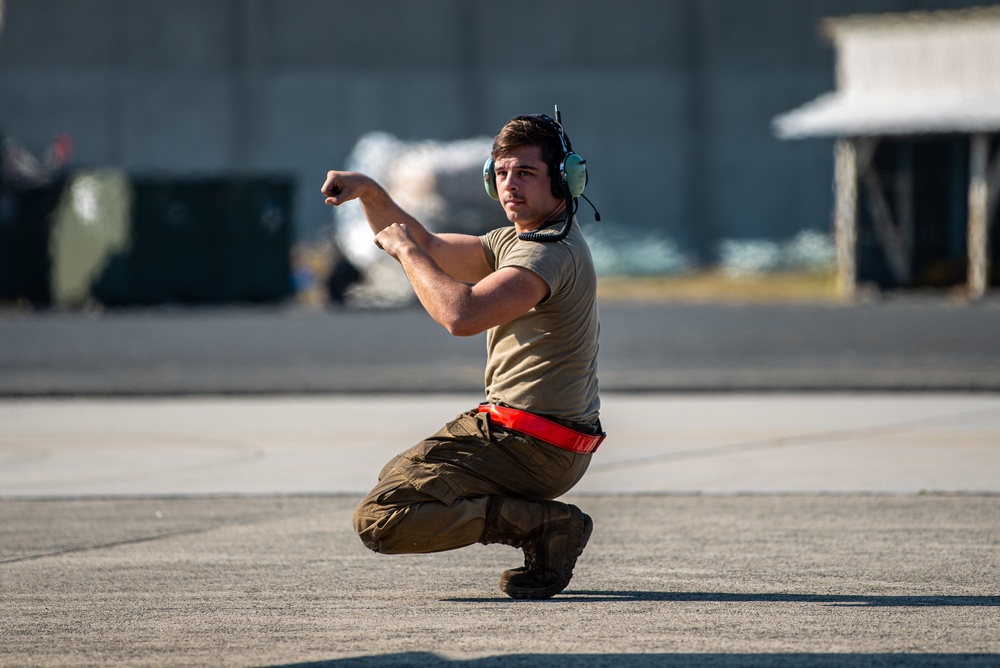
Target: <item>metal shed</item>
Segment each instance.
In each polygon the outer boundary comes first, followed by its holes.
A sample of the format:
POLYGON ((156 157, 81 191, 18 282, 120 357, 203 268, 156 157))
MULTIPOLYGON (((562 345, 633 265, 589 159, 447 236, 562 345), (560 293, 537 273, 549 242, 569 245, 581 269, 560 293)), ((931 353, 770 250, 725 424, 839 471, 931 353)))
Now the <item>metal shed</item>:
POLYGON ((774 119, 773 128, 779 138, 836 137, 834 227, 837 246, 838 290, 845 299, 853 297, 857 286, 859 216, 865 216, 882 247, 886 267, 900 286, 913 280, 914 244, 928 215, 944 215, 940 206, 936 214, 921 207, 920 190, 931 182, 915 173, 914 164, 933 165, 938 174, 948 172, 944 178, 934 177, 930 185, 951 183, 960 200, 959 213, 964 219, 965 280, 970 298, 982 298, 990 282, 990 228, 996 214, 1000 184, 1000 158, 996 140, 1000 127, 1000 6, 948 11, 863 15, 824 19, 820 28, 836 49, 836 89, 774 119))

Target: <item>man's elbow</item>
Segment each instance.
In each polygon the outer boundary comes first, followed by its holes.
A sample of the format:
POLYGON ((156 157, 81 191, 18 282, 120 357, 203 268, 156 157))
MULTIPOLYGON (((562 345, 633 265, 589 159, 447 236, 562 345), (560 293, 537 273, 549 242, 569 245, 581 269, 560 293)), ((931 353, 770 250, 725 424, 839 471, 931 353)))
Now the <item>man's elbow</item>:
POLYGON ((464 312, 460 309, 456 309, 448 312, 439 313, 435 319, 449 334, 459 337, 467 337, 476 335, 486 330, 488 327, 483 325, 480 319, 473 317, 469 314, 464 312))
POLYGON ((458 319, 440 323, 449 334, 459 337, 467 337, 474 336, 483 332, 486 328, 476 323, 458 319))
POLYGON ((491 326, 488 313, 467 299, 457 298, 456 299, 442 300, 435 304, 425 304, 434 320, 453 336, 466 337, 472 336, 483 332, 491 326))

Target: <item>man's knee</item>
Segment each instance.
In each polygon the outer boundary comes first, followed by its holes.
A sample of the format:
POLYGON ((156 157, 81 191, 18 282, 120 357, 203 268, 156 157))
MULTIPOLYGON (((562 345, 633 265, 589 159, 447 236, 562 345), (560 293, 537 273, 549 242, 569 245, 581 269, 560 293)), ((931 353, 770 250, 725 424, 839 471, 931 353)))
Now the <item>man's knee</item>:
POLYGON ((418 527, 410 527, 410 518, 414 504, 392 503, 383 502, 382 495, 373 493, 358 505, 353 514, 354 529, 364 545, 375 553, 390 554, 398 554, 419 553, 425 551, 407 532, 412 533, 418 527))
POLYGON ((353 514, 353 523, 354 529, 364 545, 374 552, 383 553, 393 553, 398 552, 390 546, 392 530, 399 522, 407 506, 414 501, 411 497, 415 491, 406 479, 393 465, 401 458, 397 456, 386 465, 380 474, 378 483, 358 505, 353 514))
POLYGON ((353 516, 354 528, 363 544, 374 552, 385 554, 420 554, 453 549, 477 542, 482 535, 485 506, 480 512, 478 499, 451 505, 432 499, 404 505, 387 505, 367 500, 358 506, 353 516))
POLYGON ((353 524, 355 532, 366 547, 375 552, 383 552, 380 538, 386 514, 391 511, 380 509, 377 503, 370 496, 360 503, 353 513, 353 524))

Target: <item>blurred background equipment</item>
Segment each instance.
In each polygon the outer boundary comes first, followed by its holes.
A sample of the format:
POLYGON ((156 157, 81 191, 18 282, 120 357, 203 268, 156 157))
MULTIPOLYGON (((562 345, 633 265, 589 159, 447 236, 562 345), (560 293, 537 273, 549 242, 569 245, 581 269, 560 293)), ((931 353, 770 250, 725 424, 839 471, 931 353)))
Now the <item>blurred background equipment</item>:
MULTIPOLYGON (((189 178, 146 177, 134 179, 134 232, 132 253, 125 261, 130 263, 134 292, 125 302, 206 304, 240 302, 265 303, 281 301, 291 295, 291 208, 293 186, 290 180, 278 177, 245 177, 189 178)), ((99 301, 113 303, 112 299, 97 295, 99 301)))
POLYGON ((110 264, 129 253, 132 239, 131 220, 131 205, 132 195, 127 178, 118 170, 103 169, 81 172, 62 178, 54 189, 59 193, 59 201, 45 226, 46 217, 33 222, 40 228, 49 228, 48 251, 50 300, 53 305, 63 307, 79 306, 95 299, 101 293, 97 283, 118 282, 118 293, 123 297, 130 291, 131 277, 121 271, 120 264, 110 264))
POLYGON ((99 169, 63 173, 45 184, 3 188, 0 210, 0 300, 39 306, 78 307, 96 303, 111 306, 171 304, 271 303, 285 300, 292 292, 291 269, 291 222, 292 182, 282 177, 127 177, 121 170, 99 169))

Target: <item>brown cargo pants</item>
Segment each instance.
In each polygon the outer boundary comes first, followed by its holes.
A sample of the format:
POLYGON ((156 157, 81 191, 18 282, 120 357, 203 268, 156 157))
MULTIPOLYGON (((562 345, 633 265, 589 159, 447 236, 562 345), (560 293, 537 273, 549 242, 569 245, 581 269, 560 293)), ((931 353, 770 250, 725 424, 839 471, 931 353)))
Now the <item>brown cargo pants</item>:
POLYGON ((532 500, 550 500, 562 495, 580 481, 593 455, 573 453, 490 423, 487 414, 473 410, 461 414, 434 435, 392 459, 381 471, 377 484, 354 512, 354 527, 363 543, 375 552, 394 554, 435 552, 463 547, 478 542, 484 530, 488 497, 496 495, 532 500))

